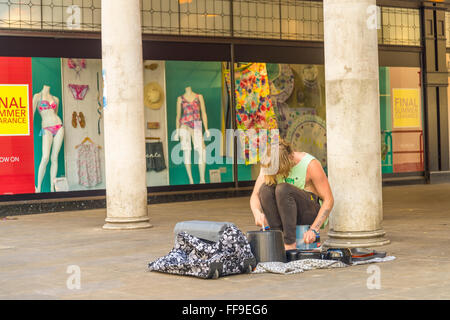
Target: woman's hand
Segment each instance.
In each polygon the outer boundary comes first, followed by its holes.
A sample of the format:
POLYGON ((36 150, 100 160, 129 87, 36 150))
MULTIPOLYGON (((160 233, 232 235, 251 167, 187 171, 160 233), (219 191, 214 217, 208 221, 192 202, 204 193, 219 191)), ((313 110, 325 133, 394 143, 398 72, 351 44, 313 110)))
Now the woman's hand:
POLYGON ((303 236, 303 242, 306 244, 310 244, 316 241, 316 236, 314 232, 310 230, 309 230, 305 232, 303 236))
POLYGON ((255 218, 255 224, 260 227, 267 226, 268 226, 268 223, 264 214, 260 211, 256 213, 255 218))

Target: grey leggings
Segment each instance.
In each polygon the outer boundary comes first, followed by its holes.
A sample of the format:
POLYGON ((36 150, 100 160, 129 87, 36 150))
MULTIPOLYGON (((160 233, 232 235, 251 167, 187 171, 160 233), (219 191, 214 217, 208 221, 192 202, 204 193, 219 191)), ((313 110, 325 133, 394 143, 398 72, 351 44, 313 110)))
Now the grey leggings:
POLYGON ((265 215, 271 229, 283 231, 284 237, 284 242, 288 244, 296 243, 296 225, 311 225, 315 220, 320 209, 319 199, 317 195, 300 189, 288 183, 282 183, 272 186, 263 184, 259 191, 259 197, 262 209, 265 215))

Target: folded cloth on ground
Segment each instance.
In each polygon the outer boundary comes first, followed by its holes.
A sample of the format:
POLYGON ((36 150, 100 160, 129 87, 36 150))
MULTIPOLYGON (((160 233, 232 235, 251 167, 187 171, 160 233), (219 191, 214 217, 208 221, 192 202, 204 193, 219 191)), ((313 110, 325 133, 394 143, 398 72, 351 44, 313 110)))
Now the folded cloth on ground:
POLYGON ((347 265, 342 262, 334 260, 308 259, 300 259, 302 260, 297 260, 286 263, 280 262, 263 262, 259 263, 253 273, 263 273, 270 272, 268 273, 287 274, 292 274, 301 273, 305 271, 316 269, 333 268, 338 268, 347 267, 347 265))
POLYGON ((265 273, 287 274, 285 275, 301 273, 305 271, 316 269, 343 268, 348 267, 352 265, 356 265, 374 263, 385 262, 395 260, 395 256, 389 256, 384 258, 376 258, 369 260, 356 262, 348 265, 340 261, 334 260, 308 259, 304 259, 292 261, 287 263, 279 262, 264 262, 258 263, 257 267, 252 273, 256 274, 265 273))
POLYGON ((375 257, 375 258, 362 261, 356 261, 351 264, 353 265, 360 265, 365 264, 376 263, 392 261, 396 259, 396 257, 392 256, 387 256, 383 258, 375 257))
POLYGON ((225 228, 218 242, 204 241, 185 232, 180 232, 177 236, 174 248, 165 256, 149 263, 148 268, 151 271, 155 271, 173 274, 194 276, 205 279, 234 274, 250 272, 256 265, 256 260, 251 251, 251 249, 246 237, 236 226, 232 225, 225 228))

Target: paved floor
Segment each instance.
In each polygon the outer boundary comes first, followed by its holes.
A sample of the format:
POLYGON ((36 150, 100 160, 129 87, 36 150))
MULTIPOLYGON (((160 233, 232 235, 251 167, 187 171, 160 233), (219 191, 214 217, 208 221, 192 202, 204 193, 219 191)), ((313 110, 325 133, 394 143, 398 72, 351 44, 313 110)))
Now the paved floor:
POLYGON ((0 220, 0 299, 269 299, 450 299, 450 184, 392 187, 384 188, 384 220, 383 225, 392 244, 379 249, 397 257, 395 261, 378 264, 381 289, 369 289, 366 282, 375 273, 368 273, 368 265, 356 266, 340 269, 315 270, 295 275, 256 274, 231 276, 213 280, 204 280, 145 271, 147 263, 167 253, 173 245, 173 228, 177 221, 195 219, 233 222, 243 231, 255 230, 246 198, 151 205, 149 211, 154 228, 145 230, 125 231, 106 231, 101 228, 104 222, 105 210, 84 211, 23 216, 9 220, 0 220), (73 283, 67 268, 78 265, 81 275, 80 289, 68 290, 67 282, 73 283))

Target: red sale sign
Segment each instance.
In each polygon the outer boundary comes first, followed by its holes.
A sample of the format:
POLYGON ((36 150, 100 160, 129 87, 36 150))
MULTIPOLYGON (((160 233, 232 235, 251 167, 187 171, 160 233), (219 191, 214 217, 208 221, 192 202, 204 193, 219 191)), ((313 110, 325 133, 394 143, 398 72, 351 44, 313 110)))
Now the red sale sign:
POLYGON ((11 194, 35 193, 34 172, 34 159, 32 113, 32 75, 31 58, 8 58, 0 57, 0 173, 0 195, 11 194))

